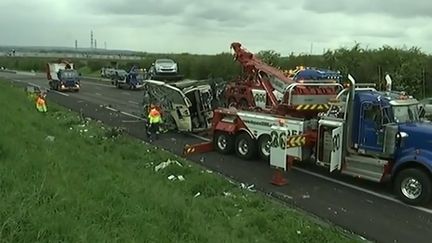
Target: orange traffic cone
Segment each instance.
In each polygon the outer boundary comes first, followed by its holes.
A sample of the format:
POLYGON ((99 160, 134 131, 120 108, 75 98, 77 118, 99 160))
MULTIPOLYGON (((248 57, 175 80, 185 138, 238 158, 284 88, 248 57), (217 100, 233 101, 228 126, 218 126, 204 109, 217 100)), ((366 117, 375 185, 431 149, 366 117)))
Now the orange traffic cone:
POLYGON ((288 182, 284 177, 282 171, 280 169, 276 169, 271 182, 273 185, 282 186, 287 184, 288 182))

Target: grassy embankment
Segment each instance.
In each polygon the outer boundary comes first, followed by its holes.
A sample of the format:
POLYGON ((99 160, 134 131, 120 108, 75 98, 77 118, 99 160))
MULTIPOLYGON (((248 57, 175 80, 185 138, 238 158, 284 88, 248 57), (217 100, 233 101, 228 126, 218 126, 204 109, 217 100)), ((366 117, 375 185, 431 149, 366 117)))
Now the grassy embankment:
POLYGON ((275 203, 261 195, 243 190, 225 180, 171 154, 160 150, 124 135, 116 136, 101 124, 93 121, 82 122, 78 115, 50 103, 46 114, 37 113, 32 102, 27 99, 23 91, 13 87, 8 83, 0 81, 0 104, 2 108, 0 138, 0 240, 10 242, 47 242, 56 241, 79 242, 123 241, 130 242, 349 242, 354 240, 335 228, 321 224, 304 215, 275 203), (154 166, 169 159, 179 161, 182 166, 174 164, 156 172, 154 166), (184 181, 166 179, 171 175, 183 175, 184 181))

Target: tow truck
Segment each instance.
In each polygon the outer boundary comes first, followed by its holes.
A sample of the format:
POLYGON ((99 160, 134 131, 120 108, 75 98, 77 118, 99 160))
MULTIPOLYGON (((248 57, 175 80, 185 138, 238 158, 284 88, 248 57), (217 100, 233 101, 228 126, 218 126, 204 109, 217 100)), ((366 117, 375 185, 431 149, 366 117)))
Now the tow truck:
MULTIPOLYGON (((214 110, 211 131, 213 141, 192 145, 185 145, 184 155, 208 152, 214 150, 223 154, 235 153, 238 157, 247 160, 255 159, 257 155, 270 162, 271 166, 284 171, 294 163, 304 163, 311 162, 319 166, 325 167, 333 174, 343 174, 364 179, 378 183, 392 182, 394 192, 403 202, 413 205, 424 205, 430 201, 432 194, 432 127, 431 123, 421 121, 418 112, 418 101, 403 92, 391 91, 391 78, 387 75, 388 91, 378 91, 370 84, 357 83, 352 76, 348 75, 349 83, 341 88, 334 97, 323 97, 322 102, 327 102, 328 106, 325 110, 317 113, 299 112, 297 108, 306 104, 294 103, 296 96, 293 87, 314 84, 309 82, 291 82, 284 91, 282 100, 278 103, 265 104, 266 110, 240 107, 219 108, 214 110)), ((265 71, 269 74, 278 74, 272 69, 254 59, 253 55, 248 55, 248 60, 243 64, 249 64, 248 74, 265 71)), ((310 93, 303 96, 303 102, 314 98, 310 93)), ((265 83, 264 88, 269 91, 268 79, 262 79, 265 83)), ((322 84, 315 83, 319 88, 322 84)), ((271 91, 266 94, 272 96, 271 91)), ((253 101, 257 102, 256 95, 253 101)))

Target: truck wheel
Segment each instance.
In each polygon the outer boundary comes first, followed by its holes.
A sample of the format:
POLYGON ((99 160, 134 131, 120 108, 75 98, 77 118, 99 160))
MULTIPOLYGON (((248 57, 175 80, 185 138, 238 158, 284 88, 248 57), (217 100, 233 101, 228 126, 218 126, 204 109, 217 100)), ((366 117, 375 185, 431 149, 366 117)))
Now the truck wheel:
POLYGON ((258 140, 258 150, 260 158, 267 162, 270 160, 270 155, 271 141, 271 137, 268 135, 262 135, 258 140))
POLYGON ((401 200, 408 204, 415 205, 422 205, 429 202, 432 192, 432 184, 431 179, 423 170, 415 168, 411 168, 409 169, 405 169, 399 172, 396 177, 394 182, 394 186, 395 194, 399 196, 401 200))
POLYGON ((235 145, 236 151, 236 155, 240 158, 246 160, 250 160, 256 157, 256 152, 257 150, 256 145, 256 141, 252 138, 246 133, 241 133, 241 134, 237 136, 235 145))
POLYGON ((215 136, 214 137, 214 143, 216 151, 223 154, 229 154, 233 151, 234 145, 234 140, 232 136, 224 132, 216 132, 215 136))

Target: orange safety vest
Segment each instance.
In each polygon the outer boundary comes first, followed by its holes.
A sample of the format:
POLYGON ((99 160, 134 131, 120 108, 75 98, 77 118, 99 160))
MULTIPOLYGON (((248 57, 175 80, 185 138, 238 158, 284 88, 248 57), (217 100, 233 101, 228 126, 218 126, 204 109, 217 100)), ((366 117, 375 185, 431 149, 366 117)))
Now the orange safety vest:
POLYGON ((157 109, 153 108, 150 112, 149 115, 149 119, 151 124, 154 123, 159 123, 161 121, 161 117, 160 113, 157 109))
POLYGON ((39 106, 44 106, 45 104, 45 100, 41 97, 40 96, 37 98, 36 105, 39 106))

